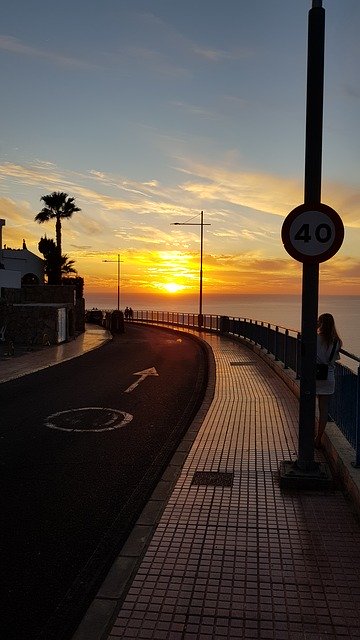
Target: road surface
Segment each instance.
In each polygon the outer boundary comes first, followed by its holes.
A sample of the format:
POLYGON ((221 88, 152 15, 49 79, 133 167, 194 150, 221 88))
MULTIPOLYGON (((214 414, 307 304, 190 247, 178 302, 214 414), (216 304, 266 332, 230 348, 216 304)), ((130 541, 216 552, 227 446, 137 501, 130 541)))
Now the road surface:
POLYGON ((47 640, 68 638, 101 582, 105 571, 120 548, 197 409, 205 390, 207 370, 206 354, 200 344, 189 337, 162 329, 128 324, 125 333, 102 347, 73 360, 0 385, 0 407, 2 548, 1 571, 2 597, 1 636, 9 640, 34 640, 39 637, 47 640))

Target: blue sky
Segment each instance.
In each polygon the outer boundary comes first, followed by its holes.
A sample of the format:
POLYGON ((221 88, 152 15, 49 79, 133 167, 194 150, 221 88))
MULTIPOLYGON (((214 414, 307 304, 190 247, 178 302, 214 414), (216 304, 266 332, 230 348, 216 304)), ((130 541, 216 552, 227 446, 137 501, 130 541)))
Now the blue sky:
MULTIPOLYGON (((41 235, 55 236, 52 224, 38 226, 33 219, 41 207, 40 196, 55 190, 67 191, 83 210, 63 225, 63 249, 74 259, 90 290, 113 286, 113 275, 101 261, 121 252, 123 259, 123 286, 131 290, 160 290, 165 283, 177 283, 187 290, 195 286, 200 231, 195 227, 171 227, 173 221, 185 221, 204 210, 207 226, 205 241, 205 284, 213 290, 239 291, 239 280, 247 291, 292 292, 300 289, 301 266, 286 255, 280 239, 281 224, 289 211, 303 201, 307 25, 311 0, 181 0, 112 0, 34 1, 14 0, 3 7, 0 34, 0 69, 2 80, 2 124, 0 136, 0 217, 7 219, 3 237, 9 247, 21 246, 23 236, 34 253, 41 235)), ((323 162, 323 201, 339 211, 346 228, 344 244, 335 258, 321 266, 321 285, 324 293, 359 293, 360 258, 359 135, 359 61, 360 3, 356 0, 323 0, 326 16, 324 127, 323 162)))

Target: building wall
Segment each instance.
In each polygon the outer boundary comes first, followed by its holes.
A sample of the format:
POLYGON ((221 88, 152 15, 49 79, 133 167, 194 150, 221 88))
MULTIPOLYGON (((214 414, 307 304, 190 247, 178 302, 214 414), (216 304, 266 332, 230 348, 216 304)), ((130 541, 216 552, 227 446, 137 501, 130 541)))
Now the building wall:
POLYGON ((5 287, 17 288, 20 289, 21 287, 21 271, 15 271, 3 269, 0 269, 0 288, 5 287))
POLYGON ((28 273, 32 273, 38 277, 40 284, 44 283, 44 266, 43 268, 44 261, 42 259, 26 249, 2 249, 1 254, 1 261, 5 268, 4 271, 20 271, 22 277, 28 273))

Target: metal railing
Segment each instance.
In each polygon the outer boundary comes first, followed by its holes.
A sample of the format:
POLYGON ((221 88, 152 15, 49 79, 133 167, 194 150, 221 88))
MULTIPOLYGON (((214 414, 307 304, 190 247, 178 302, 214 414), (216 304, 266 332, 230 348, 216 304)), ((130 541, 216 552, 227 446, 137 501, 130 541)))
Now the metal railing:
MULTIPOLYGON (((228 316, 208 315, 202 315, 202 329, 236 337, 240 337, 263 349, 284 365, 284 368, 293 370, 299 380, 300 374, 301 352, 301 334, 297 331, 269 323, 261 322, 247 318, 236 318, 228 316)), ((332 397, 329 411, 330 415, 354 449, 356 453, 356 460, 353 466, 360 466, 360 358, 342 349, 339 352, 350 365, 335 363, 335 393, 332 397)), ((199 329, 199 318, 198 314, 161 311, 141 310, 134 312, 134 320, 140 322, 186 327, 193 329, 199 329)))

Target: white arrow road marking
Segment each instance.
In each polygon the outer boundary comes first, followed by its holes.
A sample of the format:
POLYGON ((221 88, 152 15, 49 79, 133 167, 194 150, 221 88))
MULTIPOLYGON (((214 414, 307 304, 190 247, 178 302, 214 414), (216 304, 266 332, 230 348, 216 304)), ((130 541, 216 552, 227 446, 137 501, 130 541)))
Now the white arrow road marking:
POLYGON ((135 389, 139 384, 141 382, 147 378, 149 376, 159 376, 159 375, 154 367, 150 368, 139 372, 137 372, 132 375, 136 375, 141 377, 123 392, 125 393, 129 393, 135 389))

